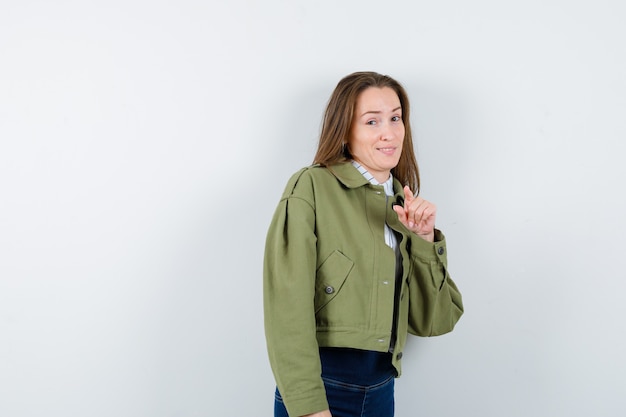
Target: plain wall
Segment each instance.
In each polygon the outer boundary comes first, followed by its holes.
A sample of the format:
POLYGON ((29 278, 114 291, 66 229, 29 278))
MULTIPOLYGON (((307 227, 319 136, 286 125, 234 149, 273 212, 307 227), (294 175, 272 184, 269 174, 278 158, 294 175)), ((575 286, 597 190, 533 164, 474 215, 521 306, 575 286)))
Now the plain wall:
POLYGON ((288 177, 312 160, 325 101, 340 78, 356 70, 372 70, 392 75, 404 84, 412 100, 412 119, 423 184, 421 195, 439 205, 438 226, 447 235, 451 273, 464 295, 466 313, 453 333, 434 339, 411 338, 404 356, 404 373, 396 385, 397 416, 626 416, 625 239, 626 68, 626 7, 620 0, 464 1, 187 1, 0 1, 0 415, 5 417, 72 416, 272 416, 274 382, 266 356, 262 316, 262 258, 266 228, 288 177))

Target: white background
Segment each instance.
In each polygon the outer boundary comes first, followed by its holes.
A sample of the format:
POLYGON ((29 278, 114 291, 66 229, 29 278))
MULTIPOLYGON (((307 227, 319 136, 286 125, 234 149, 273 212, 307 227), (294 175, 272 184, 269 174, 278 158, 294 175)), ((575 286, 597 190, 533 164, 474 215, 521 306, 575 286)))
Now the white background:
POLYGON ((190 1, 18 1, 0 0, 0 416, 77 416, 272 416, 274 382, 267 362, 262 324, 261 275, 265 231, 288 176, 312 161, 324 105, 339 78, 359 69, 391 74, 405 85, 412 100, 414 131, 423 184, 422 195, 439 206, 438 226, 447 234, 451 273, 464 294, 466 313, 453 334, 433 339, 411 338, 405 354, 404 375, 396 382, 397 416, 626 416, 625 198, 626 108, 626 7, 621 0, 429 1, 190 1))

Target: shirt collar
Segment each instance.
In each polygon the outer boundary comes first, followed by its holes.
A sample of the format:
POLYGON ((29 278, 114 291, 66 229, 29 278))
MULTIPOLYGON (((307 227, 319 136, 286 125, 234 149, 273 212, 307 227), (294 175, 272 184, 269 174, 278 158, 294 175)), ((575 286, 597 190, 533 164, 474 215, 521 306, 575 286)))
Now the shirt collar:
POLYGON ((393 176, 390 172, 389 178, 385 182, 381 183, 377 181, 374 177, 367 169, 357 162, 353 160, 351 163, 362 175, 364 178, 374 185, 382 185, 384 188, 386 196, 394 196, 393 187, 393 176))

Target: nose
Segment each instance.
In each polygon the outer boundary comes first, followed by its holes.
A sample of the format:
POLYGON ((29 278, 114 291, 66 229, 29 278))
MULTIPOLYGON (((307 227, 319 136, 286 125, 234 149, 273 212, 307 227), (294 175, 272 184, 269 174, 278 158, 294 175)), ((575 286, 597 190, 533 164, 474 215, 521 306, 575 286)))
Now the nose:
POLYGON ((388 141, 394 139, 395 135, 395 133, 393 129, 388 122, 382 127, 381 134, 381 140, 386 141, 388 141))

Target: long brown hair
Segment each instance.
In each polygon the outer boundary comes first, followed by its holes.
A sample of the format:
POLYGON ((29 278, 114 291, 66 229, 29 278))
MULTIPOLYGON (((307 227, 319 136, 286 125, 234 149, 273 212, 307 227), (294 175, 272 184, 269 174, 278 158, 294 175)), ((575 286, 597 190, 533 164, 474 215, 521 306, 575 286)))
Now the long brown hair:
POLYGON ((354 111, 358 96, 365 90, 372 87, 381 88, 388 87, 394 90, 399 98, 402 109, 402 116, 405 132, 402 152, 398 164, 391 171, 392 175, 399 180, 401 184, 409 186, 413 192, 419 192, 420 180, 418 167, 414 152, 410 123, 410 109, 408 97, 405 90, 397 81, 386 75, 382 75, 374 72, 355 72, 345 77, 338 83, 329 100, 324 114, 318 147, 313 163, 327 166, 347 161, 353 159, 346 144, 352 124, 354 111))

